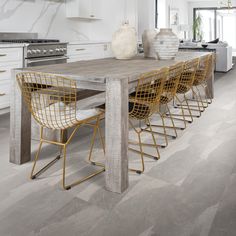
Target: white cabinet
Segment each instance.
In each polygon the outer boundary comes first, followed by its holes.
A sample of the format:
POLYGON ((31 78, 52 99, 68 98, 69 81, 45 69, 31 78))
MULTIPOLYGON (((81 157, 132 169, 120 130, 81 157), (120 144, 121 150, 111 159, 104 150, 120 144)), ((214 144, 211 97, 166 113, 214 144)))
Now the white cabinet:
POLYGON ((66 0, 66 16, 70 18, 76 17, 79 18, 84 19, 97 20, 102 18, 102 5, 103 0, 66 0))
POLYGON ((68 62, 72 62, 84 60, 90 60, 103 58, 112 57, 111 44, 109 43, 98 43, 96 44, 69 44, 68 46, 68 50, 67 54, 69 58, 68 61, 68 62))
POLYGON ((23 48, 0 48, 0 114, 7 112, 10 105, 10 93, 11 87, 10 89, 11 83, 11 70, 15 68, 22 68, 23 66, 23 48))

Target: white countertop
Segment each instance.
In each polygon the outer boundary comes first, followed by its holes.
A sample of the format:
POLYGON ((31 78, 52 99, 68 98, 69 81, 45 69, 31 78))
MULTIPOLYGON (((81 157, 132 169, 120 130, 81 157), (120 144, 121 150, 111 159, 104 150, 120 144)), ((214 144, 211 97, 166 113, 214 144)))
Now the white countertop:
POLYGON ((75 41, 69 42, 69 45, 77 45, 92 44, 100 44, 107 43, 111 43, 111 42, 103 40, 98 41, 88 40, 84 40, 82 41, 75 41))
POLYGON ((23 43, 9 43, 5 42, 7 43, 1 42, 0 43, 0 48, 22 48, 28 45, 29 44, 23 43))
MULTIPOLYGON (((74 41, 67 43, 70 45, 81 45, 94 44, 98 44, 111 43, 111 42, 103 40, 97 41, 87 40, 83 40, 85 41, 74 41)), ((10 43, 0 42, 0 48, 22 48, 26 46, 28 46, 28 44, 26 43, 10 43)))

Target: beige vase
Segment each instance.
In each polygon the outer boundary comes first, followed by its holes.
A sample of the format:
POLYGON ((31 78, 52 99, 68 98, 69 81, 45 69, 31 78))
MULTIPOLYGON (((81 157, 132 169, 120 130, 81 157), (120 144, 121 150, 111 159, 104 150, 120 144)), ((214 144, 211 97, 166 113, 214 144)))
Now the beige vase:
POLYGON ((128 23, 124 23, 120 28, 120 29, 116 31, 113 35, 112 40, 112 50, 114 55, 116 59, 130 59, 134 57, 137 53, 137 34, 135 28, 131 27, 128 23))
POLYGON ((153 46, 156 52, 158 59, 163 60, 170 60, 175 58, 177 54, 179 46, 179 40, 177 36, 172 32, 172 29, 166 28, 162 29, 160 29, 160 31, 156 36, 153 42, 153 46))
POLYGON ((158 32, 158 30, 156 29, 152 29, 148 30, 145 30, 142 35, 142 41, 144 52, 144 57, 149 58, 155 58, 157 57, 156 54, 155 50, 153 46, 153 42, 158 32))

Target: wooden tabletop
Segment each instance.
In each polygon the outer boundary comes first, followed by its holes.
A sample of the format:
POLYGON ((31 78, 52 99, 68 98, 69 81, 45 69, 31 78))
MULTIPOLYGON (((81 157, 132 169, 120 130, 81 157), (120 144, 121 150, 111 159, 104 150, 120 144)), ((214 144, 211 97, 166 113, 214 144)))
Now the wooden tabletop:
POLYGON ((106 78, 120 78, 120 79, 128 77, 130 82, 138 78, 136 77, 142 73, 143 73, 160 68, 167 67, 181 61, 185 61, 200 57, 209 53, 207 52, 189 52, 179 52, 175 60, 158 60, 147 58, 142 57, 144 56, 138 56, 130 60, 118 60, 114 58, 99 59, 95 60, 73 62, 71 63, 50 65, 33 67, 25 68, 19 71, 35 71, 40 72, 51 73, 61 75, 75 79, 81 81, 105 83, 106 78))

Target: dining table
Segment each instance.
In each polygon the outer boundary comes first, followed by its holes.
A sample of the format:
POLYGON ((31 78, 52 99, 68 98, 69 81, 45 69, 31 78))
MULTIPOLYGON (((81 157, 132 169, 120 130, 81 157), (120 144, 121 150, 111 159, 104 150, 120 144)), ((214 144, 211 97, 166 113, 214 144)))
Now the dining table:
MULTIPOLYGON (((128 136, 129 132, 128 117, 129 119, 128 107, 129 93, 135 89, 140 74, 170 66, 178 62, 184 62, 210 54, 212 52, 199 52, 189 51, 185 52, 179 52, 174 60, 158 60, 151 58, 144 58, 142 54, 129 60, 118 60, 114 58, 108 58, 92 60, 79 61, 70 63, 40 66, 16 69, 12 70, 12 89, 10 106, 10 163, 21 164, 31 161, 31 116, 30 112, 27 108, 16 80, 16 74, 22 72, 33 71, 37 72, 50 73, 70 78, 76 80, 78 89, 85 89, 103 91, 106 105, 105 114, 105 183, 107 190, 117 193, 122 193, 129 187, 128 162, 128 136)), ((210 91, 210 97, 214 98, 213 82, 214 84, 214 69, 210 78, 208 79, 207 84, 210 91)))

